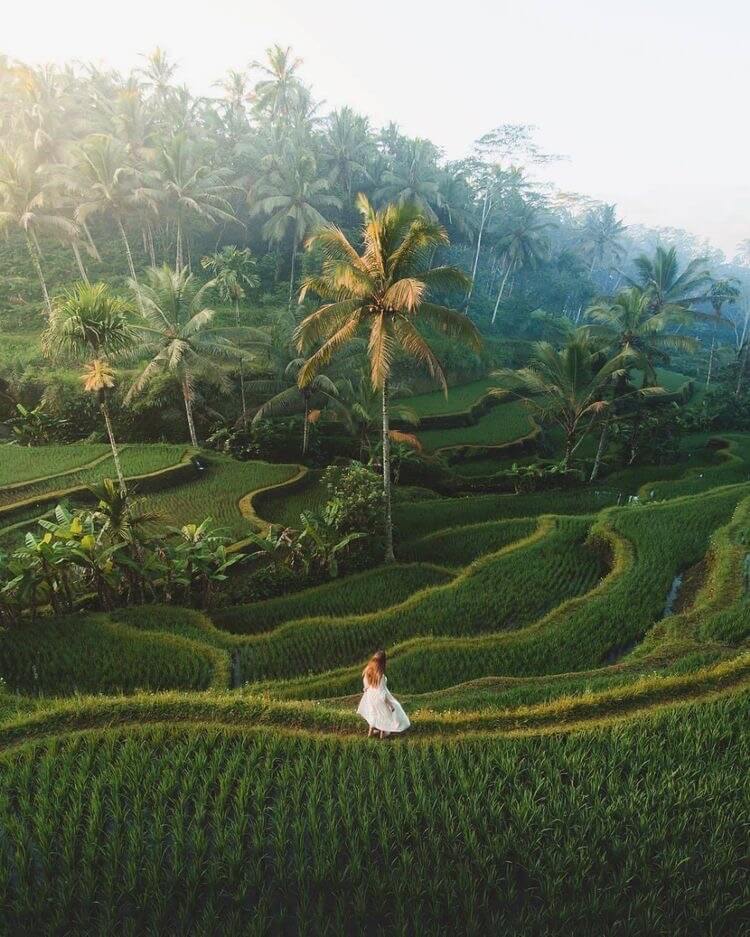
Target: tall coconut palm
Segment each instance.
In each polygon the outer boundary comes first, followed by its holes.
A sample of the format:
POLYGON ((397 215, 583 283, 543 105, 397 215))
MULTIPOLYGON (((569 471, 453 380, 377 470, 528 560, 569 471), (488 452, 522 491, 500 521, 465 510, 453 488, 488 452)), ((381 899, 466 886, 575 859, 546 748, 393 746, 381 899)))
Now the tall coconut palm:
POLYGON ((221 222, 240 225, 229 198, 234 189, 229 183, 228 171, 224 169, 213 169, 203 161, 195 146, 185 134, 178 134, 162 147, 158 161, 158 185, 163 194, 163 203, 169 215, 174 219, 176 227, 176 246, 175 269, 178 273, 186 263, 190 268, 190 257, 188 227, 191 220, 204 221, 214 224, 221 222))
POLYGON ((650 294, 652 309, 657 312, 667 306, 681 306, 688 309, 693 305, 706 299, 711 278, 704 258, 693 258, 681 271, 675 247, 668 249, 658 246, 653 257, 642 255, 635 259, 636 277, 627 279, 631 286, 638 286, 650 294))
MULTIPOLYGON (((593 339, 623 362, 623 367, 613 378, 613 400, 619 400, 626 394, 628 375, 633 368, 642 371, 642 389, 655 388, 658 383, 656 364, 668 362, 670 349, 692 353, 700 346, 696 339, 676 332, 676 328, 692 322, 692 313, 683 305, 666 304, 656 309, 652 291, 634 287, 619 292, 613 301, 599 301, 586 309, 586 316, 594 324, 585 326, 582 332, 589 340, 593 339)), ((609 419, 604 425, 591 480, 596 478, 609 431, 609 419)), ((631 450, 631 462, 636 458, 640 409, 637 407, 631 450)))
POLYGON ((289 293, 289 309, 293 303, 296 261, 299 246, 313 231, 327 222, 322 211, 341 208, 341 202, 339 198, 329 193, 330 185, 329 180, 318 175, 314 156, 305 152, 300 154, 288 153, 279 160, 272 160, 267 166, 267 170, 249 194, 252 215, 263 214, 269 216, 262 229, 264 237, 270 242, 281 243, 290 233, 292 242, 289 293))
POLYGON ((132 291, 141 293, 144 322, 138 329, 145 335, 144 350, 153 355, 132 385, 125 399, 127 404, 146 387, 157 375, 165 372, 172 375, 179 383, 183 398, 191 443, 196 449, 199 444, 194 422, 193 405, 196 381, 198 377, 213 381, 223 387, 227 384, 221 371, 214 362, 236 360, 240 355, 227 340, 210 328, 216 312, 203 304, 206 293, 216 285, 211 281, 202 285, 184 268, 178 272, 165 265, 159 268, 148 268, 143 286, 131 282, 132 291))
POLYGON ((585 254, 592 259, 589 273, 592 277, 596 269, 602 267, 606 262, 615 263, 621 260, 624 255, 624 249, 622 241, 627 226, 617 218, 615 204, 601 204, 589 211, 584 218, 581 235, 585 254))
POLYGON ((100 214, 106 215, 114 220, 121 238, 131 279, 137 283, 137 278, 132 250, 124 223, 135 211, 145 209, 156 212, 156 193, 144 186, 137 172, 130 163, 124 146, 109 134, 92 134, 74 152, 71 167, 68 173, 69 186, 80 198, 75 214, 75 219, 84 226, 90 217, 100 214))
POLYGON ((652 292, 636 287, 621 291, 612 301, 600 301, 593 304, 587 309, 585 315, 593 324, 586 327, 585 334, 610 348, 612 354, 628 351, 631 366, 643 371, 643 386, 656 383, 656 363, 667 363, 669 350, 695 352, 699 344, 694 338, 671 331, 681 325, 689 324, 692 318, 690 313, 684 306, 676 304, 664 304, 655 310, 652 292))
POLYGON ((413 204, 390 205, 376 212, 363 194, 356 201, 362 217, 362 253, 358 252, 338 227, 328 225, 310 240, 307 248, 321 251, 323 258, 321 274, 304 279, 300 300, 312 292, 325 303, 303 320, 295 334, 300 351, 319 345, 299 373, 299 385, 305 388, 338 351, 356 339, 360 332, 367 333, 371 383, 381 394, 382 416, 382 454, 385 509, 385 562, 394 561, 393 546, 389 419, 389 386, 394 355, 400 351, 422 363, 443 387, 447 388, 444 372, 436 356, 416 325, 422 321, 477 349, 481 340, 473 324, 462 313, 428 302, 430 288, 466 288, 468 276, 452 266, 428 268, 426 258, 436 247, 448 245, 446 229, 429 219, 413 204))
POLYGON ((395 203, 399 204, 414 203, 431 220, 437 220, 436 209, 441 208, 443 204, 437 160, 437 148, 427 140, 415 139, 406 141, 391 166, 382 173, 379 186, 374 197, 379 204, 395 203))
POLYGON ((42 254, 38 238, 39 234, 50 234, 70 241, 79 234, 76 224, 59 211, 58 186, 49 169, 32 147, 22 146, 12 152, 5 150, 0 151, 0 229, 16 228, 23 233, 29 255, 38 278, 47 314, 52 316, 52 305, 42 266, 42 254))
POLYGON ((504 271, 492 316, 491 323, 495 323, 501 301, 505 293, 506 285, 510 277, 514 277, 518 271, 527 266, 534 267, 549 251, 549 241, 546 232, 552 226, 550 222, 540 218, 537 208, 531 203, 521 202, 513 215, 500 226, 497 232, 497 248, 504 271))
MULTIPOLYGON (((239 249, 235 246, 225 246, 221 251, 202 258, 201 265, 212 274, 217 291, 223 302, 231 302, 234 307, 236 328, 241 327, 239 306, 247 291, 257 289, 260 285, 260 280, 255 272, 256 264, 249 249, 239 249)), ((242 415, 243 426, 247 421, 247 413, 244 374, 244 359, 240 359, 240 380, 242 415)))
POLYGON ((293 56, 291 47, 283 48, 277 44, 266 50, 267 62, 253 61, 251 68, 259 70, 264 77, 256 84, 251 97, 255 110, 259 113, 266 114, 274 121, 288 119, 291 112, 298 102, 302 85, 297 73, 302 60, 293 56))
POLYGON ((736 278, 727 278, 712 281, 709 291, 709 299, 713 312, 713 324, 712 339, 707 372, 706 388, 710 387, 714 361, 717 331, 719 322, 725 321, 721 315, 724 304, 736 302, 740 297, 742 293, 739 282, 736 278))
POLYGON ((97 395, 111 448, 120 490, 124 496, 126 487, 112 425, 109 404, 109 391, 114 387, 114 372, 110 363, 113 358, 132 352, 138 335, 133 323, 132 309, 125 301, 111 294, 106 284, 78 283, 55 300, 52 317, 43 336, 43 349, 48 356, 67 355, 85 362, 83 378, 85 389, 97 395))
POLYGON ((357 114, 350 107, 344 107, 329 116, 323 146, 323 161, 331 183, 343 186, 351 203, 353 184, 370 180, 368 162, 372 154, 373 144, 370 135, 367 118, 357 114))

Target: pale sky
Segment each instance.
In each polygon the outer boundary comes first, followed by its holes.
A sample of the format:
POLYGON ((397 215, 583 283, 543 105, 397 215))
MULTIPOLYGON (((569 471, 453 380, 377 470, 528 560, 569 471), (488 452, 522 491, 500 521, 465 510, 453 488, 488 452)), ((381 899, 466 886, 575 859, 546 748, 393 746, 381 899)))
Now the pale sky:
POLYGON ((750 236, 750 119, 748 115, 750 36, 750 4, 737 0, 463 0, 450 4, 432 0, 381 0, 367 4, 334 0, 202 0, 68 0, 3 0, 0 52, 28 62, 94 60, 125 70, 139 62, 139 55, 161 44, 180 65, 179 79, 199 93, 211 93, 211 84, 230 68, 243 68, 274 42, 290 45, 304 61, 303 76, 328 109, 348 103, 371 118, 376 126, 394 119, 405 133, 429 137, 451 157, 465 156, 475 138, 502 122, 537 124, 542 147, 570 157, 549 173, 559 187, 618 204, 627 222, 687 228, 733 255, 737 242, 750 236))

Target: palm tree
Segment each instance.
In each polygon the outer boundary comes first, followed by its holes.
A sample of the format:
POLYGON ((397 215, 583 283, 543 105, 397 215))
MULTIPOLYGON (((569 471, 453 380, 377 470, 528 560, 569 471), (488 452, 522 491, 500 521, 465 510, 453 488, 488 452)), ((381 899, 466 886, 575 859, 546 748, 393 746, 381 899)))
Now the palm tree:
POLYGON ((714 360, 718 322, 725 321, 722 316, 722 309, 725 304, 735 302, 742 295, 739 281, 735 278, 713 280, 709 290, 709 298, 713 311, 713 325, 712 340, 707 373, 706 388, 710 387, 714 360))
POLYGON ((636 275, 635 279, 627 278, 631 286, 638 286, 649 293, 653 310, 657 312, 667 306, 681 306, 687 309, 692 305, 706 299, 706 288, 710 282, 711 278, 704 258, 693 258, 681 272, 675 247, 668 249, 658 246, 653 259, 643 254, 635 259, 636 275))
POLYGON ((384 171, 380 180, 380 186, 375 193, 375 201, 381 204, 395 203, 400 204, 415 203, 428 218, 434 221, 437 217, 435 209, 442 207, 443 203, 440 185, 440 178, 436 161, 437 151, 433 144, 426 140, 415 139, 406 141, 391 167, 384 171))
POLYGON ((329 224, 310 240, 307 248, 319 250, 323 257, 321 274, 305 278, 299 300, 314 292, 325 303, 303 320, 295 335, 300 352, 322 343, 299 371, 299 385, 305 388, 338 350, 352 342, 362 330, 368 334, 368 353, 372 386, 381 392, 382 418, 382 454, 385 512, 385 561, 394 561, 393 546, 389 417, 389 385, 394 355, 399 350, 422 363, 446 390, 446 379, 439 361, 418 329, 417 322, 422 321, 478 349, 481 340, 474 326, 462 313, 426 301, 430 288, 466 288, 468 277, 455 267, 426 268, 425 259, 430 251, 449 242, 443 227, 425 217, 414 204, 390 205, 376 212, 364 195, 359 194, 357 204, 362 217, 362 254, 358 253, 340 229, 329 224))
POLYGON ((52 316, 52 305, 41 262, 42 254, 38 239, 38 234, 49 233, 69 240, 78 236, 78 228, 72 220, 59 213, 57 205, 57 183, 37 153, 30 146, 23 146, 12 152, 5 150, 0 151, 0 230, 15 227, 23 233, 29 255, 38 278, 48 316, 52 316))
POLYGON ((617 217, 615 204, 602 204, 590 210, 584 219, 582 230, 582 238, 585 252, 591 259, 591 265, 589 275, 593 276, 595 269, 602 266, 606 261, 617 262, 622 259, 624 252, 622 240, 626 227, 617 217))
MULTIPOLYGON (((269 417, 302 414, 303 418, 302 454, 306 454, 308 449, 310 423, 318 418, 321 407, 335 408, 337 413, 343 413, 337 381, 330 375, 317 374, 307 387, 299 387, 298 376, 304 360, 297 351, 293 339, 299 321, 294 312, 286 310, 275 317, 265 332, 257 334, 253 343, 256 363, 259 367, 258 376, 246 382, 246 388, 254 396, 266 399, 256 411, 253 418, 254 424, 269 417)), ((342 370, 349 363, 348 359, 342 363, 342 370)), ((359 353, 360 349, 352 348, 353 353, 359 353)))
POLYGON ((612 405, 604 397, 605 389, 612 376, 622 370, 626 356, 620 355, 608 361, 600 352, 594 350, 584 335, 572 336, 562 350, 557 350, 547 342, 536 342, 530 364, 521 370, 500 369, 493 374, 501 383, 503 389, 511 392, 542 420, 555 422, 562 430, 565 438, 563 469, 568 471, 573 454, 596 421, 612 405))
POLYGON ((235 360, 239 355, 227 341, 209 328, 215 315, 213 310, 202 305, 206 292, 214 287, 214 280, 202 285, 184 268, 178 272, 165 265, 159 268, 149 268, 146 272, 146 282, 140 287, 135 283, 130 283, 134 293, 140 289, 145 323, 139 327, 148 340, 144 346, 153 356, 132 385, 125 399, 127 404, 138 394, 160 373, 169 373, 178 380, 183 398, 191 442, 195 448, 199 446, 193 418, 193 403, 196 379, 199 375, 224 387, 226 382, 221 371, 211 366, 211 360, 235 360))
POLYGON ((176 134, 161 150, 159 161, 158 182, 163 194, 164 201, 176 224, 176 247, 175 270, 180 273, 187 254, 187 266, 190 267, 189 240, 186 233, 186 223, 191 219, 202 220, 215 224, 220 222, 240 224, 228 198, 234 189, 228 182, 228 171, 223 169, 213 169, 203 162, 190 140, 183 134, 176 134))
POLYGON ((677 350, 691 353, 697 350, 699 343, 695 339, 669 330, 691 322, 692 315, 684 306, 670 303, 654 308, 653 293, 636 286, 622 291, 611 301, 598 301, 589 307, 584 315, 595 324, 584 327, 587 338, 597 340, 610 349, 613 355, 628 352, 632 366, 643 372, 643 387, 656 383, 656 363, 667 363, 669 350, 677 350))
POLYGON ((107 134, 92 134, 76 150, 73 157, 72 171, 68 173, 70 186, 80 199, 75 215, 76 220, 84 226, 90 217, 99 214, 106 214, 115 221, 123 244, 131 279, 137 283, 134 260, 124 221, 139 208, 156 212, 156 193, 142 185, 138 174, 130 164, 125 149, 119 141, 107 134))
MULTIPOLYGON (((246 295, 246 291, 258 289, 261 281, 255 272, 256 263, 249 248, 240 250, 235 246, 225 246, 221 251, 202 258, 201 265, 212 274, 219 296, 223 302, 233 302, 235 313, 235 323, 238 330, 241 325, 239 307, 240 302, 246 295)), ((243 425, 246 425, 246 401, 244 377, 244 358, 240 358, 240 378, 242 417, 243 425)))
POLYGON ((255 61, 251 64, 251 68, 258 70, 265 76, 255 86, 252 99, 255 110, 268 115, 272 121, 287 119, 298 100, 302 85, 297 73, 302 60, 293 56, 291 47, 283 48, 277 44, 266 50, 267 63, 255 61))
POLYGON ((303 153, 297 156, 293 153, 289 153, 280 160, 273 160, 268 165, 268 171, 259 181, 249 195, 252 215, 263 214, 269 216, 262 229, 264 237, 270 242, 280 243, 291 230, 292 245, 289 293, 289 308, 291 309, 294 293, 296 259, 299 245, 313 231, 327 222, 321 211, 329 208, 340 209, 342 204, 339 198, 329 193, 330 184, 328 179, 318 176, 315 161, 311 154, 303 153))
POLYGON ((534 266, 545 256, 549 249, 549 240, 545 232, 551 227, 551 222, 539 220, 538 211, 532 203, 522 202, 515 215, 499 229, 497 247, 504 268, 504 272, 490 324, 495 322, 508 279, 525 266, 534 266))
POLYGON ((111 294, 106 284, 77 283, 56 300, 48 326, 43 336, 43 347, 47 355, 67 354, 86 361, 83 377, 85 390, 96 394, 107 431, 121 493, 125 495, 126 487, 110 416, 108 395, 114 384, 114 374, 109 359, 131 352, 136 342, 136 332, 132 323, 132 310, 127 303, 111 294))
POLYGON ((253 424, 272 416, 282 416, 302 412, 303 416, 303 429, 302 456, 308 452, 310 424, 318 420, 321 406, 338 406, 339 393, 336 383, 326 375, 318 373, 304 386, 299 385, 299 374, 305 363, 304 357, 296 356, 291 359, 278 377, 269 379, 258 379, 250 382, 250 388, 257 393, 271 393, 270 398, 258 408, 253 418, 253 424), (313 407, 313 401, 320 406, 313 407))
POLYGON ((503 197, 509 193, 513 193, 519 196, 527 186, 522 170, 512 167, 506 170, 496 163, 488 165, 478 160, 467 160, 465 165, 468 175, 472 178, 479 198, 478 211, 479 217, 475 227, 476 232, 471 280, 463 306, 464 311, 468 311, 476 278, 484 233, 503 197))
MULTIPOLYGON (((361 460, 372 455, 373 447, 370 437, 379 432, 382 416, 382 406, 379 393, 373 386, 368 371, 363 369, 353 380, 348 378, 340 382, 339 389, 341 406, 336 410, 336 417, 345 423, 352 433, 357 437, 359 444, 359 455, 361 460)), ((391 383, 390 392, 394 395, 389 408, 389 418, 416 428, 420 421, 418 414, 415 410, 397 399, 399 395, 411 393, 408 387, 391 383)), ((421 450, 421 444, 414 434, 392 429, 389 433, 391 442, 404 444, 414 450, 421 450)))
MULTIPOLYGON (((609 350, 610 355, 623 361, 623 368, 613 377, 614 387, 613 394, 615 402, 625 396, 629 371, 634 368, 642 372, 642 389, 657 386, 656 363, 668 363, 668 351, 676 350, 692 353, 700 346, 696 339, 670 330, 691 322, 692 314, 685 306, 670 304, 655 308, 652 291, 633 287, 619 292, 613 301, 600 301, 586 309, 586 316, 595 324, 584 326, 582 333, 587 339, 596 341, 609 350)), ((609 430, 609 418, 604 426, 591 480, 596 478, 609 430)), ((631 462, 636 458, 641 409, 637 408, 631 447, 631 462)))
POLYGON ((349 107, 344 107, 329 116, 323 147, 323 160, 331 183, 344 186, 350 204, 354 182, 367 181, 371 178, 367 168, 373 145, 369 130, 367 118, 357 114, 349 107))
POLYGON ((474 194, 460 162, 447 167, 440 180, 440 191, 442 202, 442 213, 450 230, 454 229, 459 236, 469 243, 473 238, 475 227, 475 206, 473 202, 474 194))

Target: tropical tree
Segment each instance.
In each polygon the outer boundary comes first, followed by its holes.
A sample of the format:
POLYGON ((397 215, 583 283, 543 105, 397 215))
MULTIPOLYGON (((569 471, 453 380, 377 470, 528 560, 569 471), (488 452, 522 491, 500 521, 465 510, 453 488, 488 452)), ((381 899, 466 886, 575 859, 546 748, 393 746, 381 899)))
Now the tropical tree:
POLYGON ((609 348, 613 356, 627 351, 631 366, 643 372, 643 387, 657 383, 656 363, 667 363, 669 350, 695 352, 699 344, 696 339, 676 332, 677 327, 688 324, 692 321, 692 315, 684 305, 671 303, 655 306, 653 293, 647 289, 632 287, 622 291, 611 301, 598 301, 587 309, 585 315, 593 324, 585 327, 585 335, 609 348))
POLYGON ((590 210, 585 216, 582 227, 581 235, 586 256, 591 258, 590 275, 607 263, 615 263, 621 260, 625 253, 622 241, 627 226, 617 218, 615 204, 601 204, 590 210))
POLYGON ((340 198, 329 193, 330 184, 328 179, 318 176, 314 157, 309 153, 304 152, 299 154, 289 153, 280 159, 272 159, 267 164, 267 170, 250 193, 251 215, 263 214, 269 216, 262 229, 264 237, 270 242, 281 243, 290 233, 292 242, 289 293, 289 306, 291 310, 294 293, 296 259, 300 243, 316 229, 327 222, 322 211, 341 208, 340 198))
POLYGON ((378 204, 394 203, 399 204, 414 203, 431 220, 437 220, 436 209, 442 208, 441 180, 436 160, 438 151, 432 142, 421 139, 405 140, 391 166, 382 173, 379 187, 373 196, 378 204))
POLYGON ((549 240, 546 233, 552 223, 539 217, 538 209, 530 202, 521 202, 513 216, 504 223, 497 232, 497 248, 504 271, 492 316, 491 323, 495 323, 501 301, 504 295, 509 278, 514 277, 518 271, 527 266, 534 266, 545 256, 549 249, 549 240))
POLYGON ((109 403, 109 393, 114 386, 115 380, 111 360, 132 352, 138 335, 132 321, 132 309, 126 302, 112 294, 106 284, 77 283, 55 300, 52 315, 42 340, 45 352, 48 356, 69 355, 75 359, 84 361, 83 381, 85 390, 96 395, 105 425, 110 445, 121 494, 125 496, 126 486, 112 425, 109 403))
MULTIPOLYGON (((700 345, 696 339, 677 332, 678 327, 691 323, 693 313, 683 305, 667 304, 655 308, 652 292, 635 286, 620 292, 613 300, 595 303, 586 310, 586 315, 594 324, 583 327, 582 333, 608 350, 611 356, 620 356, 624 366, 613 378, 613 398, 616 402, 633 391, 628 391, 628 377, 632 369, 642 371, 641 389, 654 388, 652 395, 659 394, 656 365, 669 363, 669 351, 695 352, 700 345)), ((631 445, 631 462, 636 458, 641 414, 640 399, 636 398, 631 445)), ((596 477, 610 427, 610 418, 605 422, 592 478, 596 477)))
POLYGON ((155 183, 161 189, 163 204, 176 225, 176 243, 175 270, 179 273, 186 262, 190 268, 190 252, 188 230, 190 220, 207 222, 211 224, 226 223, 240 224, 228 196, 235 190, 229 183, 228 169, 214 169, 202 160, 192 141, 184 134, 177 134, 161 149, 155 183))
POLYGON ((130 164, 126 150, 120 142, 108 134, 92 134, 74 152, 71 166, 64 169, 68 186, 78 196, 79 200, 75 213, 76 220, 85 227, 92 216, 105 214, 114 220, 121 238, 131 279, 137 283, 137 279, 132 250, 125 226, 126 219, 138 211, 156 212, 157 193, 144 186, 137 172, 130 164))
POLYGON ((323 164, 326 168, 331 184, 343 186, 347 194, 348 202, 352 200, 353 184, 370 180, 368 165, 373 149, 367 118, 357 114, 350 107, 344 107, 332 113, 328 119, 323 145, 323 164))
POLYGON ((642 254, 633 261, 637 272, 635 278, 627 278, 631 286, 637 286, 648 293, 653 311, 658 312, 668 306, 681 306, 687 309, 693 305, 706 299, 707 288, 711 280, 705 258, 693 258, 681 271, 675 247, 667 249, 659 246, 652 258, 642 254))
POLYGON ((291 47, 283 48, 277 44, 266 50, 267 62, 254 61, 250 67, 260 71, 263 77, 255 86, 251 99, 256 112, 268 115, 273 122, 288 119, 291 112, 298 103, 303 86, 297 72, 303 61, 293 55, 291 47))
POLYGON ((146 387, 158 374, 168 373, 178 381, 183 398, 191 443, 196 449, 199 445, 194 422, 193 407, 197 377, 212 381, 224 389, 226 380, 222 371, 215 366, 215 362, 236 360, 240 354, 225 338, 210 327, 216 312, 203 304, 206 293, 216 285, 212 280, 202 285, 184 268, 178 271, 164 265, 159 268, 148 268, 143 286, 131 282, 131 290, 141 292, 144 322, 138 327, 145 339, 143 346, 152 356, 135 380, 124 401, 128 403, 146 387))
MULTIPOLYGON (((354 379, 346 378, 338 384, 340 406, 334 412, 334 416, 346 425, 359 442, 359 457, 363 460, 372 456, 373 452, 372 437, 379 433, 382 421, 382 405, 379 392, 374 388, 369 372, 363 369, 354 379)), ((410 393, 408 386, 391 383, 390 391, 393 396, 390 406, 389 416, 392 421, 397 421, 416 428, 420 421, 416 411, 398 399, 399 395, 410 393)), ((390 429, 391 443, 406 446, 414 450, 421 450, 421 444, 414 434, 400 430, 390 429)))
POLYGON ((564 435, 563 470, 567 471, 578 447, 597 421, 612 404, 605 399, 605 389, 610 379, 625 368, 627 356, 622 354, 608 361, 602 353, 594 349, 585 336, 574 335, 562 350, 557 350, 547 342, 536 342, 530 363, 521 370, 501 369, 493 373, 504 391, 509 391, 524 403, 541 420, 558 424, 564 435))
POLYGON ((734 303, 739 299, 742 293, 739 282, 736 278, 726 278, 712 281, 709 291, 709 299, 713 312, 713 323, 712 338, 706 380, 706 388, 710 387, 714 361, 716 343, 717 329, 720 322, 724 321, 722 314, 723 306, 728 303, 734 303))
POLYGON ((300 352, 319 345, 300 370, 299 386, 306 387, 334 355, 364 331, 368 336, 368 353, 372 386, 381 392, 382 418, 382 459, 385 511, 385 562, 394 561, 392 519, 389 405, 389 387, 394 356, 399 351, 421 362, 445 389, 447 385, 442 366, 416 325, 421 321, 478 349, 481 340, 473 324, 463 314, 428 301, 429 291, 434 288, 467 288, 467 275, 452 266, 429 268, 425 259, 435 248, 449 244, 446 229, 429 219, 413 204, 391 205, 376 211, 363 194, 356 201, 362 217, 362 253, 357 251, 340 229, 329 224, 310 240, 308 249, 320 251, 323 258, 321 273, 305 278, 299 300, 315 293, 324 303, 302 321, 295 335, 300 352))
POLYGON ((15 228, 22 232, 31 261, 38 278, 48 317, 52 315, 52 305, 42 266, 42 253, 38 238, 42 234, 50 234, 69 240, 78 237, 78 228, 74 222, 59 212, 58 183, 33 147, 26 145, 12 151, 0 150, 0 230, 15 228))
MULTIPOLYGON (((217 291, 222 301, 233 304, 235 313, 235 323, 238 330, 241 326, 239 306, 242 299, 246 297, 247 291, 259 289, 260 280, 256 273, 256 263, 249 248, 239 249, 235 246, 225 246, 221 251, 202 258, 201 265, 212 274, 217 291)), ((244 358, 240 358, 240 378, 242 417, 243 425, 246 425, 246 400, 244 374, 244 358)))

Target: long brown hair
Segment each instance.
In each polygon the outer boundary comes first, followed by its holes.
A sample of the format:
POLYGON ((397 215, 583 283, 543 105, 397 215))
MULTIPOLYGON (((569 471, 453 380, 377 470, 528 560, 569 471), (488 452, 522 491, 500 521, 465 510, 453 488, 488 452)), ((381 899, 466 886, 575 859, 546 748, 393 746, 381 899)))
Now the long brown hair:
POLYGON ((362 673, 363 678, 366 684, 371 687, 378 687, 386 668, 386 652, 383 650, 378 650, 367 663, 362 673))

